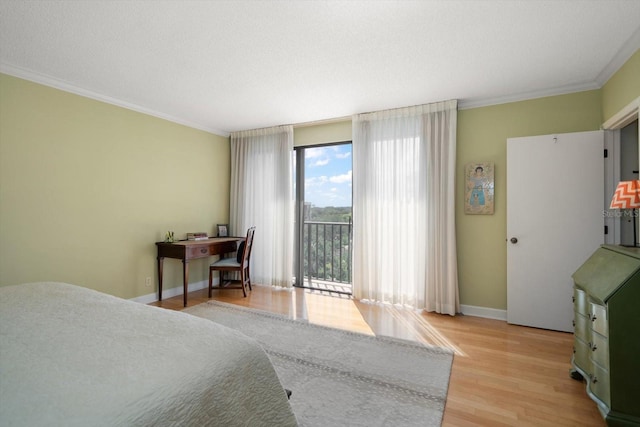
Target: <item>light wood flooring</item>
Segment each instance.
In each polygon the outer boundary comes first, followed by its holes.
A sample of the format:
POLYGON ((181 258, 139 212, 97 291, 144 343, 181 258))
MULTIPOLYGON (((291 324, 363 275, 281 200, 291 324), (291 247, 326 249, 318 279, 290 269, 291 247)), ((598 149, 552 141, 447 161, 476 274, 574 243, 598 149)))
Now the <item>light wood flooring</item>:
MULTIPOLYGON (((313 323, 369 334, 386 335, 451 348, 455 353, 442 426, 562 426, 601 427, 605 424, 593 401, 587 397, 584 383, 569 379, 570 358, 572 353, 572 334, 511 325, 501 321, 461 315, 454 317, 362 303, 347 297, 329 296, 297 288, 289 291, 254 285, 248 296, 244 299, 240 290, 215 290, 212 299, 308 320, 313 323)), ((151 304, 178 311, 183 309, 182 295, 151 304)), ((188 293, 188 307, 208 301, 206 289, 188 293)))

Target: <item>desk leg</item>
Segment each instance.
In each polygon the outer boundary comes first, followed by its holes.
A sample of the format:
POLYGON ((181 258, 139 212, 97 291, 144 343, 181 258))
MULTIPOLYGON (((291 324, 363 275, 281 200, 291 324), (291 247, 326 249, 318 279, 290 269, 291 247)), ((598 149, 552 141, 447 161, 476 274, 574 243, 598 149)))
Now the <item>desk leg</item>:
POLYGON ((189 263, 187 260, 183 260, 183 297, 184 307, 187 307, 188 281, 189 271, 188 267, 189 263))
POLYGON ((162 301, 162 296, 163 276, 163 263, 164 257, 159 257, 157 258, 158 264, 158 285, 159 301, 162 301))

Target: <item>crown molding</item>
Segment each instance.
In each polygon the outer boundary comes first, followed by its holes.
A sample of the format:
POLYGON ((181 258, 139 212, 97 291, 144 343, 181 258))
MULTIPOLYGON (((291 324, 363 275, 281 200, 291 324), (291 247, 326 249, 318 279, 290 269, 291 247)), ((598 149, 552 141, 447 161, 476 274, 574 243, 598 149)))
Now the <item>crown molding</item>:
POLYGON ((598 75, 596 78, 596 82, 602 87, 629 59, 640 47, 640 26, 622 46, 612 59, 598 75))
MULTIPOLYGON (((625 43, 603 70, 598 75, 594 81, 561 86, 553 88, 495 97, 482 97, 458 100, 458 109, 463 110, 523 101, 546 97, 599 89, 611 78, 638 49, 640 45, 640 27, 625 43)), ((202 124, 188 121, 137 105, 79 87, 62 80, 7 63, 0 62, 0 72, 47 86, 145 114, 189 127, 229 138, 230 132, 212 128, 202 124)), ((326 119, 293 124, 295 128, 326 124, 349 120, 352 116, 326 119)))
POLYGON ((523 101, 552 96, 562 95, 567 94, 590 90, 595 90, 601 87, 596 81, 561 86, 553 88, 495 97, 477 98, 472 98, 459 100, 458 107, 459 110, 469 109, 523 101))
POLYGON ((600 89, 629 59, 640 47, 640 26, 617 52, 612 59, 596 77, 594 81, 562 86, 554 88, 528 92, 498 97, 461 99, 459 102, 459 110, 468 109, 529 100, 539 98, 573 93, 583 91, 600 89))
POLYGON ((0 62, 0 72, 12 76, 30 81, 67 92, 141 113, 155 117, 192 128, 200 130, 220 136, 228 137, 231 133, 209 127, 202 124, 189 121, 144 107, 79 87, 62 80, 40 73, 10 64, 4 62, 0 62))

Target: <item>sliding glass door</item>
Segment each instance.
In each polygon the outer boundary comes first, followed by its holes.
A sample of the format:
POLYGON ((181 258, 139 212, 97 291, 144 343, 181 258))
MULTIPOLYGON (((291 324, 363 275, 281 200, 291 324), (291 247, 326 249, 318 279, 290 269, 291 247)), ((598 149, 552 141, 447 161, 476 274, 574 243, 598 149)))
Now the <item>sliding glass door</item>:
POLYGON ((341 293, 351 294, 352 230, 352 167, 351 142, 328 145, 296 148, 296 167, 294 176, 296 196, 296 232, 294 269, 296 286, 341 293))

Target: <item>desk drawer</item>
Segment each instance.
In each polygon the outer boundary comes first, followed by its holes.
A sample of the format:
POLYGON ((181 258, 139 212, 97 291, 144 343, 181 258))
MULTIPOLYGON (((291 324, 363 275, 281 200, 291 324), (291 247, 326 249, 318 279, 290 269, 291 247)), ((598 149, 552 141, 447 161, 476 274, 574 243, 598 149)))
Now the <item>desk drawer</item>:
POLYGON ((207 246, 203 247, 204 246, 196 247, 198 246, 194 247, 191 247, 187 248, 187 259, 191 259, 208 257, 213 255, 213 251, 211 246, 207 246))

